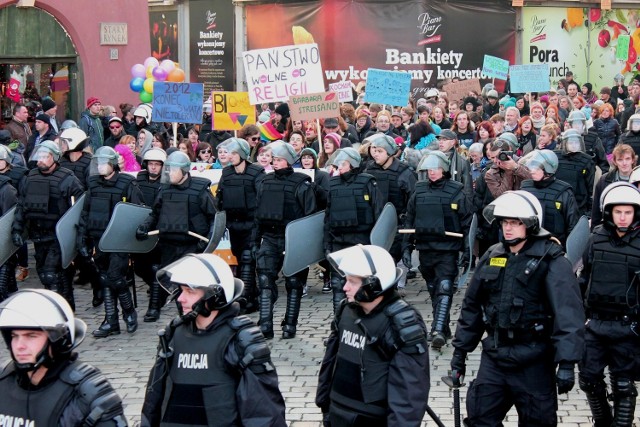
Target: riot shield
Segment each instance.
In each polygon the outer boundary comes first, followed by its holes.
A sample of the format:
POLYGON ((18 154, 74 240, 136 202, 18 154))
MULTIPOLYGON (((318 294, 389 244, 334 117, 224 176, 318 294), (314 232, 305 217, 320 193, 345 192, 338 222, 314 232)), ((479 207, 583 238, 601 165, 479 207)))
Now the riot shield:
POLYGON ((226 226, 226 211, 220 211, 216 213, 213 226, 213 230, 211 236, 209 236, 209 241, 203 253, 212 253, 217 247, 220 241, 225 234, 226 226))
POLYGON ((62 266, 65 270, 69 266, 77 254, 77 249, 76 245, 77 237, 77 228, 83 208, 86 195, 86 192, 77 200, 72 207, 68 209, 58 221, 55 228, 57 238, 60 245, 62 266))
POLYGON ((12 243, 12 227, 15 211, 15 205, 0 218, 0 266, 2 266, 19 248, 12 243))
POLYGON ((477 216, 474 212, 472 219, 469 229, 469 232, 467 238, 467 242, 469 249, 469 257, 467 266, 465 270, 460 272, 457 282, 457 287, 460 288, 466 284, 471 267, 473 256, 473 249, 474 247, 478 224, 477 216))
POLYGON ((392 203, 388 202, 385 205, 379 217, 371 231, 370 236, 370 240, 371 244, 381 247, 388 251, 391 247, 393 243, 395 235, 396 235, 398 226, 396 209, 392 203))
POLYGON ((136 229, 148 218, 151 208, 125 202, 118 202, 114 209, 109 223, 98 244, 98 248, 104 252, 146 253, 150 252, 156 245, 158 241, 158 235, 151 235, 145 240, 136 240, 136 229))
POLYGON ((566 252, 565 256, 568 258, 572 265, 574 273, 578 270, 582 263, 582 256, 587 247, 590 235, 589 220, 586 216, 582 216, 577 223, 567 238, 566 243, 566 252))
POLYGON ((324 220, 325 212, 323 211, 293 221, 288 224, 285 231, 285 253, 282 271, 285 277, 289 277, 314 264, 325 258, 323 241, 324 235, 324 220))

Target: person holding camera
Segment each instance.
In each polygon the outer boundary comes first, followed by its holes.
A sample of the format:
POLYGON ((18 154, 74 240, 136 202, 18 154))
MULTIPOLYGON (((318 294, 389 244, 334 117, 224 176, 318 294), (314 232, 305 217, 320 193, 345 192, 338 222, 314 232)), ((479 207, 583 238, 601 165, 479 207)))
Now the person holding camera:
POLYGON ((498 137, 495 141, 491 143, 487 150, 487 156, 492 163, 492 165, 486 173, 484 177, 487 187, 493 197, 497 198, 507 191, 519 190, 523 181, 531 178, 531 172, 525 167, 518 164, 516 156, 514 155, 517 143, 516 135, 506 132, 498 137))

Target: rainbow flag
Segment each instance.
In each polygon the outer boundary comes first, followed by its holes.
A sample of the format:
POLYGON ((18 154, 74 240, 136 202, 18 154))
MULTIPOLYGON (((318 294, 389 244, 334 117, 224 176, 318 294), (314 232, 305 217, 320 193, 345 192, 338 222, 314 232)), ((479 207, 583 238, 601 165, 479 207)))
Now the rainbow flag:
POLYGON ((271 122, 267 122, 258 125, 261 133, 261 140, 268 142, 278 140, 283 138, 282 134, 278 132, 271 122))

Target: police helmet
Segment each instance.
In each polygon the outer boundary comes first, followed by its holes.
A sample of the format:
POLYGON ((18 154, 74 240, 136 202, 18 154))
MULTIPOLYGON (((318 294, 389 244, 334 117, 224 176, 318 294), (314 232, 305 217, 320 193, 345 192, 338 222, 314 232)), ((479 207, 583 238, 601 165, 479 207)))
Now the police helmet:
POLYGON ((229 153, 237 153, 242 160, 247 160, 250 155, 250 147, 247 141, 241 138, 232 137, 224 141, 223 143, 225 147, 229 153))
POLYGON ((73 128, 79 128, 79 127, 75 121, 71 120, 65 120, 61 125, 59 129, 61 131, 62 131, 73 128))
POLYGON ((538 199, 532 194, 523 190, 508 191, 489 204, 483 211, 483 215, 487 221, 491 224, 496 220, 509 219, 519 219, 526 226, 528 234, 538 236, 548 235, 549 233, 541 227, 543 220, 543 209, 538 199))
POLYGON ((342 149, 337 150, 337 154, 333 160, 332 165, 338 167, 345 161, 349 162, 352 168, 357 168, 360 166, 362 158, 361 157, 357 150, 351 147, 341 148, 342 149))
POLYGON ((439 96, 439 92, 436 88, 432 88, 427 91, 425 96, 427 99, 430 98, 436 98, 439 96))
POLYGON ((571 153, 584 152, 585 150, 584 140, 581 133, 574 129, 568 129, 562 133, 560 138, 562 145, 563 152, 567 153, 571 153))
POLYGON ((378 133, 366 138, 371 143, 371 147, 377 147, 384 148, 388 155, 392 156, 396 154, 398 150, 398 147, 394 139, 387 135, 382 133, 378 133))
POLYGON ((134 117, 140 117, 144 119, 148 123, 146 124, 151 123, 152 115, 152 106, 149 104, 140 104, 134 111, 133 113, 134 117))
POLYGON ((80 151, 85 147, 88 140, 88 136, 82 129, 78 128, 69 128, 62 131, 60 135, 61 140, 66 146, 66 151, 80 151))
POLYGON ((634 114, 629 117, 628 122, 627 128, 631 131, 634 132, 640 132, 640 114, 634 114))
POLYGON ((30 160, 37 161, 40 155, 44 153, 51 154, 53 157, 54 162, 58 163, 62 153, 61 152, 59 146, 55 142, 50 140, 46 140, 39 144, 35 149, 32 155, 30 160))
POLYGON ((212 310, 219 310, 233 303, 242 293, 244 286, 242 281, 235 278, 228 264, 221 258, 213 254, 190 254, 159 270, 157 276, 159 283, 171 294, 176 295, 182 285, 194 289, 203 289, 205 293, 202 299, 193 306, 191 310, 207 318, 212 310))
MULTIPOLYGON (((632 171, 628 182, 636 186, 640 183, 640 166, 635 166, 632 171)), ((1 160, 3 158, 1 157, 0 157, 1 160)))
POLYGON ((293 165, 298 157, 296 152, 292 145, 281 140, 277 140, 270 144, 272 151, 272 158, 282 158, 286 160, 289 165, 293 165))
POLYGON ((180 168, 184 173, 188 173, 191 165, 191 161, 188 156, 184 153, 180 151, 175 151, 169 155, 166 159, 164 167, 173 167, 180 168))
POLYGON ((521 162, 529 169, 535 168, 542 169, 545 174, 555 174, 558 168, 559 161, 557 155, 552 150, 544 149, 542 150, 535 150, 526 155, 521 162))
POLYGON ((427 170, 442 168, 444 172, 450 172, 450 161, 447 155, 439 150, 434 150, 436 151, 431 151, 423 157, 418 165, 417 170, 418 172, 429 171, 427 170))
POLYGON ((572 110, 568 117, 567 121, 573 129, 577 131, 582 134, 586 134, 587 132, 586 124, 587 122, 586 116, 584 112, 580 110, 572 110))
POLYGON ((401 269, 397 268, 392 256, 383 248, 372 245, 357 245, 329 254, 328 259, 334 268, 343 276, 356 276, 362 278, 362 285, 354 297, 357 302, 371 302, 388 291, 393 289, 395 285, 402 275, 401 269))
POLYGON ((496 142, 499 141, 506 141, 510 146, 512 150, 517 150, 520 146, 520 144, 516 135, 510 132, 505 132, 501 134, 496 138, 496 142))
POLYGON ((164 164, 166 162, 167 158, 166 152, 162 149, 157 147, 152 147, 145 152, 143 156, 143 163, 150 161, 156 161, 160 162, 164 164))
POLYGON ((54 360, 59 356, 68 354, 81 343, 85 336, 86 330, 85 322, 74 317, 73 311, 66 300, 56 292, 42 289, 25 289, 17 292, 0 304, 0 330, 18 369, 29 371, 34 370, 44 363, 54 360), (11 331, 20 329, 44 331, 48 337, 48 343, 37 356, 35 363, 22 364, 17 362, 11 351, 11 331))
POLYGON ((637 187, 627 182, 619 181, 607 186, 603 191, 600 200, 600 205, 603 215, 603 224, 609 228, 619 229, 625 231, 630 228, 634 228, 638 226, 640 222, 640 192, 637 187), (630 205, 634 207, 634 219, 630 227, 617 227, 613 221, 613 207, 618 205, 630 205))
POLYGON ((93 156, 93 159, 99 160, 101 159, 105 161, 99 162, 103 164, 107 163, 115 167, 119 166, 118 165, 118 161, 119 155, 112 147, 107 146, 103 146, 98 148, 93 156))

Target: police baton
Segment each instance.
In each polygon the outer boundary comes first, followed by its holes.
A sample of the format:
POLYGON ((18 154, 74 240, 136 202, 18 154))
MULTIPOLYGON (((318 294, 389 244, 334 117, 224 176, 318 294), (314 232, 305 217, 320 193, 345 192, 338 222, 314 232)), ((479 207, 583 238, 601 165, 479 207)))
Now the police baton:
MULTIPOLYGON (((194 232, 190 231, 188 231, 187 234, 195 238, 199 239, 208 243, 209 241, 209 239, 194 232)), ((153 230, 148 232, 148 236, 157 235, 161 232, 158 230, 153 230)))
MULTIPOLYGON (((447 236, 452 237, 463 238, 465 234, 459 233, 446 231, 443 233, 447 236)), ((416 233, 416 229, 400 229, 399 228, 398 233, 403 234, 412 234, 416 233)))
POLYGON ((445 376, 441 377, 442 381, 453 391, 453 397, 454 413, 455 421, 454 423, 455 427, 461 427, 460 391, 459 392, 460 387, 465 385, 462 381, 464 377, 463 376, 457 377, 457 371, 449 371, 449 376, 445 376))
POLYGON ((432 419, 438 427, 445 427, 445 426, 429 405, 427 403, 426 410, 428 414, 432 419))

